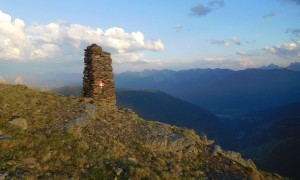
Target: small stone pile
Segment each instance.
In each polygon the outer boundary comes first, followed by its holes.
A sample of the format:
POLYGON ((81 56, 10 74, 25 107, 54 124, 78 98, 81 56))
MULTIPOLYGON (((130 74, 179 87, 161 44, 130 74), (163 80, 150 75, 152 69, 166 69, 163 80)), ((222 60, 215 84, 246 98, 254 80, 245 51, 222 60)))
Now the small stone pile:
POLYGON ((84 74, 83 81, 83 88, 82 92, 84 97, 92 98, 95 103, 102 105, 113 106, 113 108, 116 104, 115 88, 114 83, 114 78, 112 66, 112 60, 110 56, 110 53, 103 51, 101 47, 96 44, 92 44, 85 49, 85 53, 84 62, 85 66, 83 74, 84 74))

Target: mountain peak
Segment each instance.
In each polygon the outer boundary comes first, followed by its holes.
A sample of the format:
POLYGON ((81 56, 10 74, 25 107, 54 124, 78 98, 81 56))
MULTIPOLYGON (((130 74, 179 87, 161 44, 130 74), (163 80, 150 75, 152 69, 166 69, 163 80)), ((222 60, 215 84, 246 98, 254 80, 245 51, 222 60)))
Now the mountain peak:
POLYGON ((281 67, 275 64, 272 63, 270 64, 269 65, 260 67, 259 69, 270 70, 276 69, 280 69, 281 67))
POLYGON ((300 71, 300 62, 296 62, 292 63, 288 66, 285 68, 296 71, 300 71))

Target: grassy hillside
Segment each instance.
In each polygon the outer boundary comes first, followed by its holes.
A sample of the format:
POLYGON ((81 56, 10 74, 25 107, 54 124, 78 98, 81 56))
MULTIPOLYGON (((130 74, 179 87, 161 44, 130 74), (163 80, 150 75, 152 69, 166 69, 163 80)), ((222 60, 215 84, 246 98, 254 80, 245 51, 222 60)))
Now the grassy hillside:
MULTIPOLYGON (((195 130, 199 134, 206 134, 209 138, 213 139, 225 149, 232 149, 237 143, 236 135, 233 132, 230 127, 226 125, 217 117, 213 114, 206 110, 190 103, 174 97, 167 94, 163 92, 155 90, 139 90, 117 89, 116 93, 117 99, 117 104, 121 107, 129 108, 134 110, 138 115, 145 119, 156 120, 165 123, 187 128, 195 130)), ((81 90, 81 86, 67 86, 51 90, 54 92, 65 95, 70 96, 70 95, 79 97, 82 96, 81 90)))
POLYGON ((0 84, 0 179, 35 179, 39 178, 70 179, 111 179, 115 178, 124 179, 168 179, 205 178, 212 179, 245 179, 249 178, 260 179, 283 179, 280 176, 259 171, 251 161, 244 160, 236 153, 223 151, 217 146, 212 146, 206 139, 202 139, 191 131, 173 126, 156 122, 146 121, 140 118, 133 112, 127 109, 113 109, 91 103, 90 99, 72 98, 64 97, 45 92, 36 91, 21 85, 0 84))
POLYGON ((174 97, 160 91, 152 90, 154 91, 146 90, 117 90, 117 101, 119 106, 123 107, 127 107, 132 109, 139 114, 142 118, 148 119, 157 120, 161 122, 170 124, 195 130, 199 134, 206 134, 210 138, 214 139, 218 144, 221 144, 223 148, 229 149, 237 144, 236 134, 235 136, 229 126, 226 126, 218 117, 206 110, 190 103, 174 97))

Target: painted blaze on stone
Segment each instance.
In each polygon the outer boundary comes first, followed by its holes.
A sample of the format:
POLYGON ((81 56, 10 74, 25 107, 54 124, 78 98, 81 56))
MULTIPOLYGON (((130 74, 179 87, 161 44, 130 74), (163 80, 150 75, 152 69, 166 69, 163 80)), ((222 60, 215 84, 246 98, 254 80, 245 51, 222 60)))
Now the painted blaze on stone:
POLYGON ((85 49, 84 64, 85 64, 83 82, 83 96, 88 98, 92 98, 94 102, 103 105, 110 105, 115 106, 116 104, 115 87, 114 82, 114 78, 112 66, 112 60, 110 56, 110 53, 103 51, 101 47, 96 44, 92 44, 85 49))

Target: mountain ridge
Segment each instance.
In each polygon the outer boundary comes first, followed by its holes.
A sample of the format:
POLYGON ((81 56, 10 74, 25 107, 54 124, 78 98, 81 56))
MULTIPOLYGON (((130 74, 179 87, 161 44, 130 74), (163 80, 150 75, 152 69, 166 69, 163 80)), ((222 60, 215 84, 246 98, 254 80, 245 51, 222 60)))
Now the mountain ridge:
MULTIPOLYGON (((231 129, 219 118, 207 110, 185 101, 167 94, 161 91, 155 90, 144 90, 122 89, 117 89, 116 92, 117 99, 117 103, 119 107, 129 108, 133 110, 140 116, 145 119, 160 121, 160 122, 174 125, 195 130, 196 133, 201 134, 205 134, 211 139, 213 139, 225 149, 232 149, 237 142, 236 140, 236 136, 231 129)), ((69 86, 51 90, 56 93, 61 94, 68 96, 81 96, 80 86, 75 86, 71 87, 69 86)))
POLYGON ((156 120, 161 122, 191 129, 195 130, 196 133, 201 134, 206 134, 210 139, 214 139, 218 145, 219 144, 226 149, 230 149, 237 143, 235 134, 233 134, 229 127, 220 119, 216 116, 207 110, 185 101, 167 94, 161 91, 153 90, 132 90, 120 89, 116 91, 117 95, 117 101, 119 106, 133 109, 136 112, 145 119, 156 120))
POLYGON ((28 178, 32 179, 43 178, 69 179, 74 178, 89 179, 94 178, 98 179, 109 178, 130 178, 139 179, 143 178, 158 179, 205 178, 218 179, 222 178, 235 179, 243 179, 247 178, 262 179, 268 178, 275 179, 284 179, 280 176, 257 170, 254 164, 249 160, 245 160, 237 153, 224 151, 217 146, 212 146, 209 141, 202 139, 191 131, 162 123, 146 121, 140 118, 133 112, 127 109, 113 109, 91 103, 91 99, 59 96, 51 93, 34 90, 22 85, 0 84, 0 147, 1 151, 0 158, 1 169, 0 178, 28 178))
MULTIPOLYGON (((8 82, 12 82, 16 81, 16 78, 20 78, 24 81, 21 83, 37 87, 50 89, 57 88, 64 86, 68 86, 81 85, 82 83, 80 80, 82 76, 82 73, 76 73, 54 72, 38 73, 26 72, 16 74, 11 74, 7 73, 3 74, 0 74, 1 79, 8 82)), ((184 73, 190 71, 196 71, 200 70, 205 71, 217 71, 221 70, 234 72, 237 71, 244 71, 242 70, 219 69, 217 68, 212 69, 210 68, 204 69, 198 68, 193 69, 179 70, 178 71, 169 69, 158 70, 152 69, 146 69, 140 72, 134 71, 128 71, 115 74, 115 77, 121 76, 125 76, 129 78, 133 76, 144 77, 149 77, 149 75, 157 73, 158 77, 160 76, 164 78, 169 77, 177 73, 184 73)), ((273 70, 276 69, 287 69, 295 71, 300 71, 300 62, 295 62, 285 67, 281 67, 275 64, 271 64, 260 67, 254 68, 255 69, 273 70)), ((129 88, 122 86, 122 82, 120 82, 122 87, 117 88, 129 88)), ((146 85, 147 83, 143 84, 146 85)))
POLYGON ((287 104, 291 102, 300 100, 300 72, 286 69, 275 69, 271 70, 255 69, 249 69, 237 71, 227 70, 200 70, 180 71, 171 76, 164 79, 159 82, 155 81, 156 77, 155 75, 147 77, 132 77, 116 76, 116 84, 118 88, 155 89, 163 91, 171 95, 205 108, 218 115, 226 117, 231 116, 230 118, 251 112, 281 105, 287 104))

